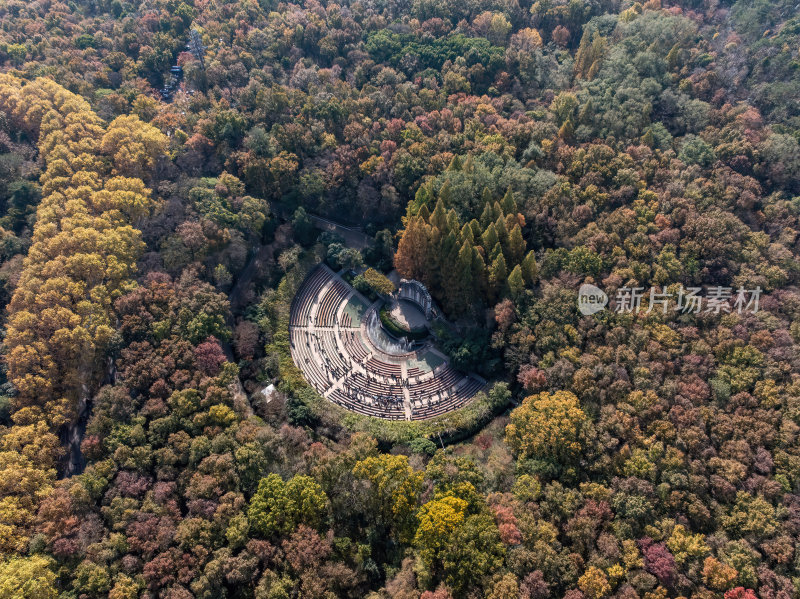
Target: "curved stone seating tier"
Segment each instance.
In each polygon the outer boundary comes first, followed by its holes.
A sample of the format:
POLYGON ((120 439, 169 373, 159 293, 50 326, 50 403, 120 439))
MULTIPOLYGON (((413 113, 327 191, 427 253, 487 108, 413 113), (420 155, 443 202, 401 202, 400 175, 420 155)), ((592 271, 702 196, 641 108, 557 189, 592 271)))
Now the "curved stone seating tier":
POLYGON ((295 326, 305 326, 309 322, 311 309, 315 300, 317 299, 317 295, 323 287, 332 277, 332 273, 326 269, 317 268, 306 280, 298 293, 293 300, 290 315, 290 325, 295 326))
POLYGON ((474 397, 483 387, 484 383, 470 376, 465 379, 463 383, 442 401, 428 405, 420 404, 420 407, 414 409, 412 418, 416 420, 431 418, 461 407, 474 397))
POLYGON ((400 365, 384 362, 377 358, 373 357, 366 362, 365 367, 370 371, 386 377, 400 377, 402 374, 400 365))
POLYGON ((341 281, 335 279, 322 298, 319 311, 317 313, 316 326, 321 326, 330 327, 334 326, 338 309, 343 302, 348 298, 349 291, 341 281))
POLYGON ((484 382, 473 376, 463 374, 451 367, 446 359, 432 349, 403 356, 386 355, 371 344, 361 323, 353 321, 353 313, 358 320, 367 308, 363 298, 336 274, 324 265, 320 265, 303 282, 292 303, 290 317, 290 347, 293 360, 309 382, 322 396, 346 409, 370 416, 393 420, 420 420, 434 417, 465 405, 483 388, 484 382))
POLYGON ((349 355, 357 362, 361 363, 370 356, 370 352, 365 346, 359 333, 352 331, 348 331, 343 334, 344 341, 344 345, 349 355))

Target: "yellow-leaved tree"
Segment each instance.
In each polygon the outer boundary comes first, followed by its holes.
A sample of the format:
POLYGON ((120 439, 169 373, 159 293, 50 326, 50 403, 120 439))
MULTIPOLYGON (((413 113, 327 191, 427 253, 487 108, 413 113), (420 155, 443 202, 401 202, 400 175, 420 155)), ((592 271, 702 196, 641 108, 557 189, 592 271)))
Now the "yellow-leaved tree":
POLYGON ((14 425, 0 443, 0 471, 4 474, 0 489, 0 528, 4 551, 22 551, 35 507, 52 486, 59 465, 70 474, 80 466, 78 422, 91 396, 107 374, 108 348, 115 336, 113 302, 132 287, 138 258, 144 247, 139 230, 134 226, 152 210, 153 198, 141 179, 115 175, 143 174, 166 149, 167 138, 153 127, 133 117, 108 129, 84 99, 45 78, 23 82, 10 75, 0 75, 0 110, 21 133, 38 141, 38 150, 44 169, 40 179, 43 197, 37 209, 31 247, 10 303, 6 339, 8 377, 16 389, 12 417, 14 425), (67 438, 67 453, 58 444, 58 434, 67 438), (58 463, 65 454, 70 458, 66 463, 58 463))
POLYGON ((356 463, 353 469, 354 476, 368 483, 368 504, 377 524, 395 531, 399 539, 406 542, 411 540, 416 522, 415 514, 424 476, 422 472, 415 472, 408 462, 407 456, 382 454, 377 456, 371 456, 356 463))
POLYGON ((511 413, 511 422, 506 429, 506 440, 516 454, 523 457, 564 462, 574 459, 582 449, 582 442, 588 418, 581 408, 577 397, 569 391, 558 391, 554 393, 544 392, 527 397, 522 404, 511 413))

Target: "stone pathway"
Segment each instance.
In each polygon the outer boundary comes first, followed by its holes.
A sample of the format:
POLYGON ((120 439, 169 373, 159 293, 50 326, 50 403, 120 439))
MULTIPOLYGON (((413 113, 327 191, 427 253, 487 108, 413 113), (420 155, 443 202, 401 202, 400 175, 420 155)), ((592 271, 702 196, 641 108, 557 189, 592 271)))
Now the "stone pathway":
MULTIPOLYGON (((412 418, 412 406, 410 398, 410 393, 407 386, 404 384, 402 388, 404 399, 404 409, 406 416, 406 420, 410 421, 412 418)), ((407 382, 408 380, 407 363, 405 360, 400 364, 401 370, 401 379, 407 382)))

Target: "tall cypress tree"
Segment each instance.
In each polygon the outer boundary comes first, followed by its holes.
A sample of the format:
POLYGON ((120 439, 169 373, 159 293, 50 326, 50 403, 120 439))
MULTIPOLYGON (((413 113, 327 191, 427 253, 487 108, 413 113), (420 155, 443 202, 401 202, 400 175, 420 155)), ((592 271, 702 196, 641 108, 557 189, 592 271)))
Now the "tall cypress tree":
POLYGON ((443 202, 442 202, 441 197, 437 202, 434 210, 430 217, 429 222, 431 225, 440 231, 442 235, 446 234, 448 228, 447 215, 445 211, 443 202))
POLYGON ((480 218, 480 223, 483 228, 486 228, 495 218, 493 212, 492 205, 490 201, 486 201, 482 212, 480 218))
POLYGON ((505 215, 514 214, 517 212, 517 206, 510 186, 503 197, 501 202, 501 206, 503 210, 505 215))
POLYGON ((472 229, 468 223, 461 228, 461 241, 468 241, 471 245, 475 242, 475 237, 472 229))
MULTIPOLYGON (((472 230, 473 234, 473 238, 478 242, 481 238, 483 230, 480 224, 476 219, 472 219, 469 223, 469 225, 472 230)), ((487 225, 488 227, 488 222, 487 225)))
POLYGON ((452 208, 447 212, 448 232, 453 231, 458 232, 460 228, 460 222, 457 214, 455 210, 452 208))
POLYGON ((473 274, 473 248, 469 242, 465 241, 462 245, 458 253, 455 268, 455 276, 458 283, 455 288, 458 292, 454 301, 460 314, 466 313, 472 304, 474 300, 476 289, 473 274))
POLYGON ((421 218, 424 222, 428 223, 430 219, 430 213, 429 209, 427 205, 423 204, 420 208, 418 214, 419 218, 421 218))
POLYGON ((492 217, 495 221, 500 218, 504 216, 503 209, 498 201, 494 201, 492 205, 492 217))
POLYGON ((496 256, 504 255, 501 243, 499 241, 492 249, 489 255, 491 261, 493 261, 498 257, 496 256))
POLYGON ((525 288, 525 282, 522 273, 521 267, 518 263, 513 269, 508 278, 508 284, 511 295, 515 298, 522 294, 525 288))
POLYGON ((538 279, 538 267, 533 249, 526 254, 521 264, 523 277, 528 285, 535 283, 538 279))
POLYGON ((487 295, 488 284, 487 265, 484 257, 479 250, 479 249, 474 246, 472 248, 472 268, 473 284, 475 288, 475 296, 486 299, 487 295))
POLYGON ((454 277, 453 266, 457 258, 459 250, 458 240, 456 232, 452 231, 443 236, 439 247, 432 258, 435 266, 433 273, 433 288, 431 291, 438 297, 447 297, 454 283, 454 277))
POLYGON ((440 190, 438 196, 438 200, 442 202, 445 209, 453 205, 452 189, 449 181, 445 181, 440 190))
POLYGON ((499 237, 497 233, 496 228, 494 223, 490 223, 484 232, 481 238, 482 240, 482 244, 487 253, 491 251, 499 241, 499 237))
POLYGON ((508 240, 508 230, 506 227, 506 221, 502 215, 496 219, 495 223, 495 227, 499 240, 504 246, 508 240))
POLYGON ((500 298, 507 283, 508 274, 507 265, 504 256, 500 252, 492 263, 489 274, 490 301, 494 303, 500 298))
POLYGON ((505 252, 511 264, 520 264, 523 259, 524 259, 526 246, 519 224, 517 224, 511 231, 511 233, 509 234, 505 252))
POLYGON ((431 242, 431 227, 418 217, 412 217, 408 222, 406 227, 401 236, 395 256, 395 266, 402 276, 421 280, 427 283, 427 276, 431 242))

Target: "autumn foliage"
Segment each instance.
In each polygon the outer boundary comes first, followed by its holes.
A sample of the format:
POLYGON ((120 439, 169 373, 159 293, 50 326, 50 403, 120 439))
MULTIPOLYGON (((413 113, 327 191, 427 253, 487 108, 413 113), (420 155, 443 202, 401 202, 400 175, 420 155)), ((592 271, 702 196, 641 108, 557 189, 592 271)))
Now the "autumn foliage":
POLYGON ((800 166, 800 30, 796 2, 777 0, 714 2, 509 1, 303 2, 101 1, 6 0, 0 6, 0 287, 3 366, 0 370, 0 598, 62 599, 791 599, 800 589, 800 166), (455 368, 480 374, 488 384, 469 406, 427 422, 379 422, 341 410, 314 392, 290 358, 291 300, 309 271, 323 260, 366 294, 391 292, 390 271, 424 282, 442 312, 429 337, 455 368), (761 289, 759 311, 681 311, 674 300, 681 288, 761 289), (589 317, 576 310, 577 290, 586 282, 604 290, 611 302, 589 317), (642 289, 640 312, 616 312, 618 292, 642 289), (650 290, 674 297, 664 310, 650 302, 650 290))

